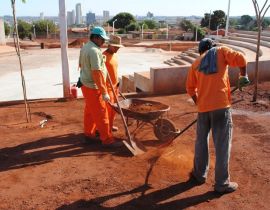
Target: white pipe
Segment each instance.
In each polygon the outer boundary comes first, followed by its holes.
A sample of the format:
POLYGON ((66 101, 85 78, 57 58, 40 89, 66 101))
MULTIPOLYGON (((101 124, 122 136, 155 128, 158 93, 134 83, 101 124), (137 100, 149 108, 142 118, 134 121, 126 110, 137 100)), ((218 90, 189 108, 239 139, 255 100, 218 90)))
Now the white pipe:
POLYGON ((117 20, 116 18, 113 22, 113 33, 112 33, 114 36, 114 25, 117 20))
POLYGON ((142 36, 141 38, 143 41, 143 30, 144 24, 142 24, 142 28, 141 35, 142 36))

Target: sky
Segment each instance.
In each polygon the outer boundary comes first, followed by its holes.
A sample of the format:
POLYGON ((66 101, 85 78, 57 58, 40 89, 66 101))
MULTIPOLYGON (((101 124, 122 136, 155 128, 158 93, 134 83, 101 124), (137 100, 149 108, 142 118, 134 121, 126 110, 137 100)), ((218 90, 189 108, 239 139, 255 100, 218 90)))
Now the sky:
MULTIPOLYGON (((217 10, 222 10, 227 14, 229 0, 98 0, 66 0, 66 10, 68 11, 75 10, 75 6, 77 3, 81 3, 83 16, 85 16, 87 12, 91 11, 97 15, 102 15, 104 10, 109 10, 111 17, 121 12, 128 12, 135 16, 146 16, 148 11, 154 14, 154 16, 192 16, 190 15, 202 16, 206 13, 217 10)), ((16 10, 17 16, 39 16, 42 11, 45 17, 48 16, 57 16, 59 11, 59 0, 26 0, 25 4, 21 3, 21 0, 16 0, 16 10)), ((253 16, 255 15, 255 11, 252 0, 230 0, 230 16, 237 16, 248 15, 253 16)), ((0 0, 0 17, 6 15, 12 15, 10 0, 0 0)), ((261 8, 266 0, 257 0, 261 8)), ((266 15, 266 16, 270 16, 270 8, 266 15)))

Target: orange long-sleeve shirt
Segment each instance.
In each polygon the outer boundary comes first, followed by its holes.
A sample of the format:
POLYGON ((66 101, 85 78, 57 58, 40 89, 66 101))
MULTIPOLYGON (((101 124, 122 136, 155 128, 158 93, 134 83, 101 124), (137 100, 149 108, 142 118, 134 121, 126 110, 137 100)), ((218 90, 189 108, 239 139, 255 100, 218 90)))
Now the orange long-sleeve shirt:
MULTIPOLYGON (((111 54, 106 51, 105 51, 102 53, 106 56, 106 60, 105 64, 108 71, 108 73, 111 79, 112 83, 115 89, 116 85, 117 87, 118 81, 118 59, 116 53, 111 54)), ((106 84, 106 85, 108 89, 111 89, 110 82, 109 84, 108 78, 106 84)))
POLYGON ((246 60, 243 54, 237 51, 235 51, 227 47, 223 46, 221 47, 217 47, 217 64, 218 72, 213 74, 205 74, 198 70, 202 58, 204 57, 205 53, 198 58, 194 62, 189 70, 186 83, 186 88, 187 92, 191 97, 197 94, 197 102, 198 112, 206 112, 229 107, 231 106, 230 85, 228 73, 228 66, 235 67, 242 67, 246 66, 246 60))

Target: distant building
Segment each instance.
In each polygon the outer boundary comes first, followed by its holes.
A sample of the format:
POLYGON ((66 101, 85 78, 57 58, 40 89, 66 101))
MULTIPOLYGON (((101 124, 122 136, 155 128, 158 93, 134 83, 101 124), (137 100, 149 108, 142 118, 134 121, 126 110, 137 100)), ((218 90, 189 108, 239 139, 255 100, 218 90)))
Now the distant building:
POLYGON ((75 22, 77 25, 82 24, 82 15, 81 4, 79 3, 77 4, 76 5, 76 21, 75 22))
POLYGON ((86 14, 86 22, 87 26, 95 23, 96 21, 95 13, 89 12, 86 14))
POLYGON ((105 11, 104 9, 103 14, 103 21, 106 22, 110 19, 109 11, 105 11))
POLYGON ((44 13, 42 11, 40 14, 40 20, 44 20, 44 13))
POLYGON ((68 11, 67 14, 67 25, 70 26, 75 24, 75 12, 73 9, 72 11, 68 11))
POLYGON ((147 19, 152 19, 154 16, 154 14, 150 12, 148 12, 147 15, 147 19))

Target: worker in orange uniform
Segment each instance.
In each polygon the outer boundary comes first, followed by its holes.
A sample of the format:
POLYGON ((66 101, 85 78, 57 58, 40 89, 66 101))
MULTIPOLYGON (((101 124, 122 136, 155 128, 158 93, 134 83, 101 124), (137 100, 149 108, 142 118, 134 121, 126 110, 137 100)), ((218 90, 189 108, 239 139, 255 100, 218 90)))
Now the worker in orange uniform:
POLYGON ((101 27, 94 27, 91 32, 90 41, 83 46, 80 51, 79 64, 80 70, 80 80, 82 84, 82 92, 85 99, 84 118, 84 133, 86 142, 91 143, 97 141, 96 136, 96 130, 98 130, 100 135, 99 137, 101 141, 103 146, 114 147, 121 146, 124 144, 120 141, 117 141, 112 135, 109 123, 109 118, 107 106, 107 102, 111 100, 107 90, 106 83, 107 76, 107 72, 105 64, 105 56, 103 56, 100 47, 104 44, 105 40, 109 40, 104 29, 101 27))
MULTIPOLYGON (((113 89, 112 88, 108 78, 106 84, 108 93, 110 97, 110 102, 114 104, 115 102, 116 104, 116 100, 114 96, 113 91, 115 92, 116 96, 118 96, 119 90, 118 91, 119 86, 118 73, 118 59, 117 54, 116 54, 119 49, 120 48, 124 46, 121 43, 121 37, 113 35, 110 35, 110 40, 108 44, 108 48, 102 54, 106 56, 106 60, 105 64, 112 83, 113 89)), ((108 107, 110 127, 112 131, 117 131, 119 127, 114 126, 113 124, 115 117, 116 112, 115 111, 109 104, 108 107)))
POLYGON ((229 161, 231 148, 232 134, 232 129, 233 125, 232 120, 231 106, 230 83, 228 73, 228 66, 235 67, 239 67, 240 71, 238 83, 239 90, 242 90, 242 88, 250 83, 248 77, 246 69, 246 60, 243 54, 237 51, 235 51, 225 46, 216 47, 213 41, 208 38, 203 38, 199 44, 199 50, 200 56, 194 62, 189 70, 186 85, 187 92, 192 98, 198 109, 197 126, 197 132, 195 146, 194 166, 192 173, 192 178, 196 180, 198 184, 203 184, 206 180, 209 167, 209 134, 211 129, 215 148, 216 159, 215 168, 215 183, 214 188, 217 193, 229 193, 235 191, 238 187, 238 183, 230 181, 229 168, 229 161))

